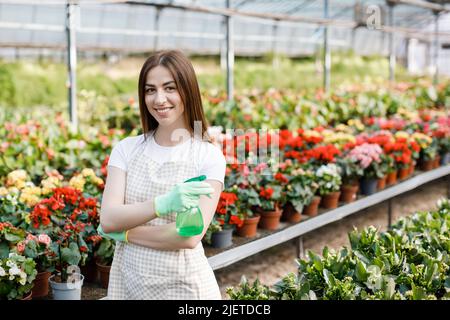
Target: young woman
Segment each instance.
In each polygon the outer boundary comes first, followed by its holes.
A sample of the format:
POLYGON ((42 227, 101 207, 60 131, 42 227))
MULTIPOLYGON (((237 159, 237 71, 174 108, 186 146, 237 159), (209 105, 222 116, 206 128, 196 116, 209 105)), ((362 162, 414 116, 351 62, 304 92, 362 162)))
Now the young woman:
POLYGON ((221 150, 207 140, 207 123, 205 119, 196 74, 190 62, 180 51, 160 51, 148 58, 141 69, 138 86, 140 113, 143 130, 143 135, 125 138, 113 148, 108 165, 108 175, 102 201, 99 231, 102 235, 116 240, 116 248, 110 274, 108 299, 221 299, 220 291, 213 272, 205 256, 201 241, 213 217, 224 182, 226 162, 221 150), (175 223, 177 212, 199 205, 205 223, 202 234, 190 237, 181 236, 177 233, 175 223), (208 177, 203 181, 183 182, 201 175, 208 177))

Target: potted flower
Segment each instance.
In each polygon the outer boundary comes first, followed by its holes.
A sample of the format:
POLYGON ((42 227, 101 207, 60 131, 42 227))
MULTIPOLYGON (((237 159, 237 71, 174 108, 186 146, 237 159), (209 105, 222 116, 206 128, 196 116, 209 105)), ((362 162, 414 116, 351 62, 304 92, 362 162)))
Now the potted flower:
POLYGON ((305 196, 303 200, 303 209, 302 214, 309 216, 317 216, 318 212, 319 205, 321 201, 321 196, 317 194, 319 186, 315 173, 312 169, 312 167, 306 166, 305 169, 301 168, 295 170, 291 173, 295 176, 301 181, 300 183, 303 188, 306 189, 305 196))
POLYGON ((447 165, 450 161, 450 129, 447 123, 447 117, 442 117, 437 119, 437 120, 432 126, 432 136, 437 140, 438 148, 438 153, 440 156, 440 165, 447 165))
POLYGON ((53 296, 55 300, 81 300, 81 288, 83 284, 84 276, 82 275, 78 266, 81 262, 87 259, 87 252, 88 250, 80 234, 80 232, 83 227, 79 222, 75 224, 71 221, 67 220, 63 230, 58 230, 57 235, 57 240, 52 243, 53 250, 57 253, 56 262, 56 269, 58 273, 53 275, 48 279, 53 292, 53 296))
POLYGON ((260 180, 259 175, 262 170, 267 167, 267 163, 261 163, 257 165, 246 165, 234 166, 232 165, 228 172, 225 183, 226 189, 233 193, 237 196, 237 200, 233 204, 237 207, 238 216, 242 218, 243 222, 237 225, 236 228, 237 235, 245 237, 252 237, 256 236, 257 227, 260 217, 253 208, 260 206, 259 196, 255 189, 260 180))
POLYGON ((15 248, 15 246, 19 243, 24 239, 26 234, 24 230, 15 227, 9 222, 0 222, 0 259, 8 258, 10 251, 15 248))
POLYGON ((415 142, 419 144, 420 148, 420 156, 419 161, 421 170, 426 171, 432 170, 434 167, 434 162, 436 157, 438 153, 438 147, 436 139, 434 139, 427 135, 419 132, 416 132, 410 136, 415 142))
POLYGON ((328 163, 330 164, 320 166, 316 172, 317 181, 319 186, 318 191, 322 199, 322 203, 323 207, 329 209, 338 207, 338 202, 340 195, 340 189, 342 181, 339 171, 339 167, 333 163, 328 163))
POLYGON ((223 191, 220 196, 213 221, 208 228, 210 234, 205 240, 210 243, 212 247, 219 248, 229 247, 232 243, 232 234, 236 225, 240 225, 244 222, 242 220, 243 216, 238 213, 236 202, 238 200, 237 195, 233 192, 223 191))
POLYGON ((43 297, 48 295, 48 280, 51 274, 54 270, 54 265, 56 254, 51 248, 51 238, 46 234, 40 234, 36 236, 29 233, 26 238, 26 239, 17 244, 16 250, 20 254, 33 259, 36 263, 37 274, 33 284, 33 297, 43 297))
POLYGON ((96 236, 100 238, 100 243, 95 252, 95 257, 98 273, 99 271, 100 283, 103 288, 108 288, 109 279, 109 275, 114 255, 115 247, 115 241, 111 239, 100 237, 102 236, 96 236))
POLYGON ((388 174, 393 171, 395 167, 393 166, 395 165, 394 160, 391 156, 384 153, 383 152, 380 156, 381 162, 380 160, 379 167, 380 172, 382 175, 382 177, 378 179, 377 184, 377 188, 378 190, 382 190, 385 188, 388 174))
POLYGON ((291 170, 287 176, 289 181, 283 194, 285 198, 285 206, 284 206, 282 218, 286 221, 295 223, 300 221, 302 213, 306 205, 310 203, 313 198, 318 186, 316 182, 312 178, 313 174, 312 171, 305 170, 301 167, 296 167, 291 170))
POLYGON ((359 187, 359 180, 363 175, 363 170, 356 160, 348 156, 343 156, 345 157, 337 159, 337 164, 340 169, 342 181, 341 190, 340 188, 341 194, 340 200, 346 203, 349 203, 355 200, 359 187))
POLYGON ((36 263, 31 259, 14 252, 10 252, 8 256, 0 259, 0 300, 7 299, 9 300, 14 299, 31 300, 33 282, 37 274, 36 263))
POLYGON ((382 150, 380 146, 377 144, 364 143, 351 149, 348 156, 359 164, 363 170, 364 173, 362 178, 360 181, 360 187, 362 194, 367 195, 375 193, 376 191, 378 179, 383 176, 380 166, 382 150))
POLYGON ((259 197, 261 205, 257 210, 261 216, 258 226, 263 229, 273 230, 277 229, 281 217, 281 213, 280 202, 282 199, 282 187, 279 181, 275 178, 276 172, 274 175, 275 168, 267 168, 261 172, 261 182, 259 186, 256 191, 259 192, 259 197))
POLYGON ((54 189, 34 207, 30 215, 31 224, 30 231, 35 234, 42 233, 51 234, 53 233, 58 234, 59 231, 65 231, 65 227, 77 226, 79 234, 78 240, 80 247, 85 248, 87 258, 81 260, 81 266, 87 266, 90 268, 84 267, 83 274, 92 282, 95 280, 97 273, 93 256, 94 255, 95 243, 89 241, 93 235, 97 235, 96 228, 99 222, 98 207, 98 202, 96 198, 92 197, 88 197, 75 187, 59 187, 54 189))

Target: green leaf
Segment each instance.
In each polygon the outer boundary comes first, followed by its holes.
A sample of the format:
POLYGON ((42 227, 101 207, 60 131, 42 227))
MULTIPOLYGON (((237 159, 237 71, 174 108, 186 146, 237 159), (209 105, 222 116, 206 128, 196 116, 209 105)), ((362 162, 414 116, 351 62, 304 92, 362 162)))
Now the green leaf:
POLYGON ((416 286, 413 284, 412 283, 413 299, 414 300, 424 300, 426 297, 426 292, 422 287, 416 286))
POLYGON ((77 243, 71 242, 68 248, 62 248, 61 251, 62 260, 69 264, 70 265, 78 265, 81 259, 81 257, 77 243))
POLYGON ((7 243, 5 242, 0 242, 0 259, 8 258, 9 254, 9 247, 7 243))
POLYGON ((358 280, 362 282, 363 282, 367 281, 367 277, 368 277, 367 271, 365 265, 360 261, 358 261, 356 265, 355 274, 358 280))
POLYGON ((323 274, 325 281, 329 287, 334 287, 336 283, 335 276, 334 278, 333 274, 326 269, 324 269, 323 272, 323 274))

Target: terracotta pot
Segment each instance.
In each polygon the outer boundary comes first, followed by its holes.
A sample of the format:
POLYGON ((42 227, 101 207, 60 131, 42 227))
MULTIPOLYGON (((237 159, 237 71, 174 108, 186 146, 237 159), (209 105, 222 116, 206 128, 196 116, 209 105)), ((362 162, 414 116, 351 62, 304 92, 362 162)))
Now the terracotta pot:
POLYGON ((318 212, 318 208, 321 201, 321 197, 319 196, 314 196, 314 197, 309 205, 305 206, 305 207, 302 213, 309 216, 316 216, 318 212))
POLYGON ((45 271, 44 272, 40 272, 37 274, 33 283, 32 293, 33 297, 37 298, 38 297, 44 297, 48 295, 49 291, 49 287, 48 280, 51 275, 51 272, 45 271))
POLYGON ((247 217, 244 219, 244 223, 241 227, 237 227, 236 231, 238 236, 244 237, 248 237, 248 238, 256 236, 258 223, 260 220, 260 215, 256 215, 252 217, 247 217))
POLYGON ((384 189, 386 185, 387 175, 386 175, 382 178, 378 179, 377 184, 377 188, 378 190, 382 190, 384 189))
POLYGON ((19 300, 32 300, 33 293, 31 292, 33 291, 29 292, 26 296, 19 300))
POLYGON ((107 289, 108 287, 109 281, 109 277, 111 266, 109 266, 103 265, 98 262, 96 262, 96 265, 98 272, 100 280, 101 287, 107 289))
POLYGON ((436 155, 434 163, 434 168, 439 168, 440 164, 441 157, 440 155, 436 155))
POLYGON ((341 193, 340 191, 336 191, 322 196, 321 206, 324 208, 329 209, 333 209, 338 207, 339 202, 339 198, 341 193))
POLYGON ((340 200, 346 203, 348 203, 353 202, 356 198, 356 194, 359 188, 359 185, 357 184, 353 185, 342 185, 341 188, 341 193, 340 200))
POLYGON ((409 175, 412 175, 413 174, 415 170, 416 164, 415 162, 414 162, 410 164, 409 169, 409 175))
POLYGON ((284 221, 292 223, 296 223, 301 221, 301 212, 298 212, 295 208, 292 203, 288 202, 287 202, 283 209, 282 214, 281 220, 284 221))
POLYGON ((434 168, 434 164, 435 160, 434 159, 432 160, 425 160, 427 161, 422 160, 420 163, 420 169, 423 171, 429 171, 433 169, 434 168))
POLYGON ((407 178, 408 178, 410 170, 410 169, 409 165, 408 167, 399 169, 398 174, 398 178, 399 180, 403 180, 407 178))
POLYGON ((80 266, 80 271, 82 275, 83 273, 84 279, 84 281, 88 282, 93 283, 97 282, 98 275, 95 261, 92 259, 91 258, 84 266, 80 266))
POLYGON ((261 214, 261 217, 258 226, 262 229, 271 230, 275 230, 278 228, 281 216, 281 210, 277 208, 276 210, 272 211, 261 211, 260 216, 261 214))
POLYGON ((387 175, 386 184, 387 185, 389 186, 395 184, 397 181, 397 177, 398 171, 396 170, 392 172, 387 175))

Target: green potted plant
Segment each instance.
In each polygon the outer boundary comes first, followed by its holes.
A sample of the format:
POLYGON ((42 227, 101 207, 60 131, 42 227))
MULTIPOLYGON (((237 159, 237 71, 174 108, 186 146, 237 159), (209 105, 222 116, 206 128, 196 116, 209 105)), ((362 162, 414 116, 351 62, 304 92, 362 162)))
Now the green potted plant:
POLYGON ((359 187, 359 180, 363 175, 363 170, 356 160, 347 156, 342 157, 344 158, 338 158, 336 163, 340 169, 342 179, 341 192, 340 200, 346 203, 349 203, 355 200, 359 187))
POLYGON ((115 241, 107 238, 101 238, 100 243, 95 252, 95 257, 98 273, 99 271, 100 283, 103 288, 108 288, 109 279, 109 275, 114 255, 115 247, 115 241))
POLYGON ((0 300, 7 299, 9 300, 14 299, 31 300, 32 296, 32 286, 37 273, 36 267, 36 263, 31 259, 14 252, 10 252, 8 256, 0 259, 0 300))
POLYGON ((53 292, 53 296, 55 300, 81 300, 81 289, 83 285, 84 277, 81 273, 79 266, 80 262, 87 260, 87 247, 83 244, 84 242, 79 234, 80 232, 80 224, 74 224, 68 219, 63 230, 59 230, 57 233, 57 241, 52 242, 53 251, 57 253, 56 260, 56 267, 57 273, 49 277, 49 282, 53 292))
POLYGON ((374 144, 364 143, 364 144, 357 146, 350 150, 349 157, 356 161, 361 168, 362 168, 364 173, 362 178, 360 181, 360 185, 361 193, 365 195, 369 195, 376 192, 377 188, 378 179, 382 177, 383 173, 380 167, 381 157, 380 157, 383 152, 381 148, 378 144, 374 144))
POLYGON ((33 297, 44 297, 48 295, 48 280, 55 268, 55 262, 56 254, 52 249, 51 245, 52 239, 46 234, 42 234, 36 235, 28 234, 26 239, 17 244, 16 248, 19 253, 25 256, 33 259, 36 263, 36 267, 38 272, 33 283, 33 297))
POLYGON ((342 182, 341 177, 339 171, 339 167, 333 163, 328 163, 330 164, 320 166, 315 173, 317 180, 319 186, 318 191, 322 199, 321 203, 323 207, 329 209, 338 207, 338 202, 340 195, 340 189, 342 182))

